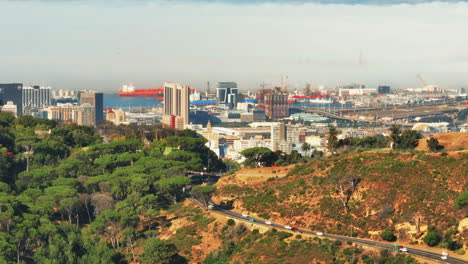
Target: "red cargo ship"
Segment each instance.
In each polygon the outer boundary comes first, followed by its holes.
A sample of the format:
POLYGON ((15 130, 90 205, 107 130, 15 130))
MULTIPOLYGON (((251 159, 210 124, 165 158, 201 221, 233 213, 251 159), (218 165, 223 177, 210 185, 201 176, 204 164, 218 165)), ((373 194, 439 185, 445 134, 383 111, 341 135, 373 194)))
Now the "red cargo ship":
POLYGON ((121 96, 128 96, 149 97, 156 97, 156 100, 160 101, 164 99, 164 90, 162 87, 154 89, 138 89, 137 91, 133 85, 123 85, 118 94, 121 96))
MULTIPOLYGON (((118 94, 121 96, 126 96, 147 97, 154 97, 157 99, 156 100, 160 101, 164 100, 164 89, 163 87, 150 89, 138 89, 138 90, 132 85, 123 85, 121 89, 119 90, 118 94)), ((196 91, 198 90, 190 88, 190 93, 191 93, 198 92, 196 91)))

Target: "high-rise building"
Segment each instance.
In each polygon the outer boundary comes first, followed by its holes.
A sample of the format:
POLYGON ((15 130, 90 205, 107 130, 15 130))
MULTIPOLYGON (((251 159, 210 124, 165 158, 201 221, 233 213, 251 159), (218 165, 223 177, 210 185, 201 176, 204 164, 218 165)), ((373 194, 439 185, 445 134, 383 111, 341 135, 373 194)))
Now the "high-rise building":
POLYGON ((236 82, 218 82, 217 85, 216 94, 217 100, 219 104, 229 105, 230 107, 231 108, 237 105, 239 95, 238 91, 237 84, 236 82))
POLYGON ((22 97, 22 101, 23 111, 24 113, 28 112, 28 109, 37 108, 42 108, 47 107, 52 104, 51 103, 51 87, 37 86, 27 86, 23 87, 22 97))
POLYGON ((271 128, 271 141, 272 149, 273 151, 277 151, 280 150, 280 142, 284 141, 286 139, 286 135, 285 124, 283 123, 279 123, 276 125, 272 125, 271 128))
POLYGON ((88 103, 84 103, 78 108, 77 117, 76 123, 79 125, 86 126, 95 126, 96 124, 95 120, 96 116, 95 111, 95 107, 88 103))
POLYGON ((77 122, 79 109, 81 107, 68 103, 66 104, 59 104, 56 106, 49 106, 47 110, 48 110, 48 117, 46 118, 53 120, 57 120, 65 122, 71 122, 75 123, 77 122))
POLYGON ((100 124, 104 119, 103 106, 103 93, 96 92, 92 91, 84 91, 79 93, 79 99, 80 105, 87 103, 94 107, 95 109, 95 122, 96 124, 100 124))
POLYGON ((289 116, 288 94, 280 91, 279 87, 274 88, 264 88, 260 89, 257 95, 258 103, 260 108, 264 109, 266 116, 271 119, 277 119, 287 117, 289 116))
POLYGON ((23 112, 22 97, 23 88, 23 84, 19 83, 11 83, 7 84, 0 84, 0 105, 3 105, 10 101, 15 105, 17 106, 17 116, 21 116, 23 112))
POLYGON ((295 144, 299 143, 299 138, 300 130, 298 126, 290 125, 286 125, 286 140, 288 143, 295 144))
POLYGON ((96 124, 95 119, 95 107, 88 103, 85 103, 80 106, 67 103, 65 104, 59 104, 56 106, 49 106, 47 109, 47 118, 49 119, 62 121, 68 123, 75 123, 79 125, 86 126, 93 126, 96 124))
POLYGON ((176 83, 164 83, 164 113, 163 122, 164 124, 176 129, 184 129, 184 126, 189 123, 189 100, 190 88, 188 85, 184 85, 176 83))
POLYGON ((378 94, 389 94, 390 92, 390 86, 378 86, 378 94))

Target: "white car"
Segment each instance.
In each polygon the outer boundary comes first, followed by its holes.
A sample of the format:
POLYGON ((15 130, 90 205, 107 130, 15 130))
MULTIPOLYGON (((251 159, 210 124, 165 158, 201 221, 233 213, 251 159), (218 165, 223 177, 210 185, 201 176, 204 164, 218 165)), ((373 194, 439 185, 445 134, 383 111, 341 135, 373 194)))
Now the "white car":
POLYGON ((444 255, 442 256, 441 257, 442 260, 446 260, 449 258, 445 255, 444 255))
POLYGON ((448 256, 449 254, 445 251, 443 251, 442 254, 444 256, 448 256))
POLYGON ((242 217, 247 218, 250 216, 247 214, 242 214, 242 217))
POLYGON ((408 249, 405 247, 403 247, 398 249, 400 250, 398 251, 403 252, 408 252, 408 249))
POLYGON ((211 210, 214 208, 214 205, 210 204, 209 206, 208 204, 208 209, 211 210))
POLYGON ((292 227, 288 225, 284 226, 285 229, 292 230, 292 227))
POLYGON ((272 222, 270 221, 265 221, 265 224, 270 225, 272 225, 272 222))
POLYGON ((323 236, 323 232, 317 232, 316 235, 321 236, 323 236))

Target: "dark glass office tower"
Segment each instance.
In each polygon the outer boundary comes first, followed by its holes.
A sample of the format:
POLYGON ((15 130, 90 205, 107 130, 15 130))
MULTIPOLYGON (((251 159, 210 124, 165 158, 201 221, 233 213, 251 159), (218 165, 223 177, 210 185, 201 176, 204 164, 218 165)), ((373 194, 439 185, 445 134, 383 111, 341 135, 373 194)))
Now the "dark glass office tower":
POLYGON ((12 101, 16 106, 17 104, 17 114, 18 116, 22 115, 23 107, 22 100, 23 88, 23 84, 19 83, 12 83, 8 84, 0 84, 0 105, 5 105, 8 101, 12 101))

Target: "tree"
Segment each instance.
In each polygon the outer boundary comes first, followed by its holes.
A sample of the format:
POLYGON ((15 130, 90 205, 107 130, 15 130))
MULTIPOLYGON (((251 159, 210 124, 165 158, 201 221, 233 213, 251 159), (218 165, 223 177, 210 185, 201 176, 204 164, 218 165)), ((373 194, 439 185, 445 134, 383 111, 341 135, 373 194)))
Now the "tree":
POLYGON ((90 264, 113 263, 120 263, 116 261, 117 256, 115 252, 105 243, 101 242, 97 243, 90 243, 89 245, 85 244, 86 248, 86 254, 82 257, 81 262, 83 264, 90 264))
POLYGON ((328 137, 328 141, 327 146, 331 153, 333 153, 338 145, 338 140, 337 136, 338 134, 337 130, 335 126, 330 125, 328 126, 329 130, 328 137))
POLYGON ((167 243, 159 239, 151 238, 146 240, 143 250, 143 254, 139 257, 142 264, 171 264, 174 260, 177 255, 177 252, 175 246, 167 243))
POLYGON ((210 201, 212 194, 216 191, 216 187, 214 186, 209 185, 205 186, 194 186, 191 191, 190 194, 192 197, 200 201, 206 206, 208 206, 208 202, 210 201))
POLYGON ((14 245, 14 241, 13 237, 4 232, 0 232, 0 263, 12 263, 16 262, 16 253, 15 255, 16 250, 14 245))
POLYGON ((182 176, 173 176, 173 177, 161 179, 155 183, 163 193, 168 194, 172 199, 172 201, 175 205, 179 199, 182 193, 182 191, 183 187, 191 183, 191 181, 188 177, 182 176))
POLYGON ((0 126, 4 127, 8 127, 13 125, 13 123, 15 120, 15 115, 14 117, 13 113, 7 112, 0 112, 0 126))
POLYGON ((434 230, 430 230, 423 239, 424 242, 431 247, 438 245, 441 240, 441 238, 437 232, 437 231, 433 229, 434 230))
POLYGON ((244 163, 248 166, 251 167, 261 167, 270 166, 274 164, 278 158, 277 155, 268 148, 264 147, 256 147, 252 148, 246 149, 240 153, 246 158, 246 159, 244 163))
POLYGON ((0 182, 11 183, 13 183, 14 179, 14 175, 12 175, 11 170, 13 166, 13 160, 8 154, 7 150, 0 145, 0 182))
POLYGON ((391 147, 392 149, 396 149, 400 147, 399 146, 401 142, 400 133, 401 135, 401 126, 396 125, 392 125, 389 130, 390 130, 391 134, 390 133, 391 145, 392 143, 391 147))
POLYGON ((393 242, 397 240, 397 238, 393 233, 392 231, 386 230, 381 233, 381 238, 384 240, 391 242, 393 242))
POLYGON ((38 252, 34 255, 34 259, 36 263, 47 263, 51 264, 72 263, 78 263, 79 259, 84 253, 83 243, 80 230, 73 225, 62 224, 58 226, 58 231, 51 235, 47 241, 47 246, 39 248, 38 252))
POLYGON ((309 144, 306 142, 302 144, 301 149, 302 151, 306 153, 306 156, 308 156, 307 153, 308 155, 308 150, 309 152, 311 148, 310 144, 309 144))
POLYGON ((443 146, 439 145, 439 141, 435 138, 434 137, 430 137, 430 139, 426 140, 426 141, 428 145, 428 147, 430 151, 435 152, 443 148, 443 146))
POLYGON ((406 130, 400 135, 401 143, 400 148, 403 149, 413 149, 418 145, 419 139, 423 138, 422 137, 422 136, 419 132, 412 130, 406 130))

